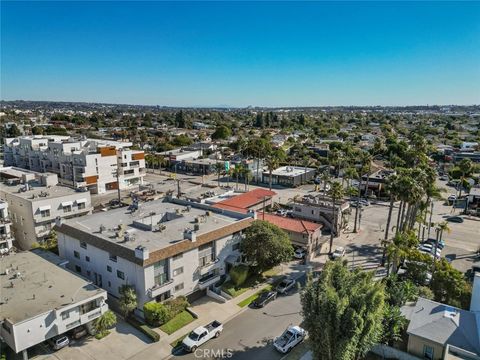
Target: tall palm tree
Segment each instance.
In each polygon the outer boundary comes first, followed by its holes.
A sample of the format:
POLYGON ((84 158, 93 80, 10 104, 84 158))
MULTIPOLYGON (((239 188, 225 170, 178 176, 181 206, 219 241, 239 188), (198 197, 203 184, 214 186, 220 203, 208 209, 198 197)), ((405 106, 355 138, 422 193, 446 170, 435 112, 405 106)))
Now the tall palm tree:
POLYGON ((330 189, 327 194, 330 196, 332 203, 332 212, 333 214, 331 222, 331 231, 330 240, 329 253, 332 253, 333 242, 334 232, 337 237, 338 233, 338 226, 336 204, 337 201, 343 199, 344 195, 344 190, 342 186, 339 182, 332 181, 330 184, 330 189))
POLYGON ((220 186, 220 177, 224 169, 224 164, 222 162, 218 162, 214 164, 215 171, 217 174, 217 182, 219 188, 220 186))
POLYGON ((347 183, 347 188, 350 188, 350 184, 352 179, 356 179, 358 178, 358 174, 357 170, 353 167, 350 166, 344 170, 344 173, 342 179, 342 186, 345 179, 347 183))
POLYGON ((462 194, 462 189, 466 182, 466 178, 470 175, 473 170, 473 165, 471 160, 469 159, 462 159, 458 165, 458 169, 459 168, 462 175, 461 175, 459 187, 459 193, 458 198, 460 198, 462 194))
POLYGON ((279 149, 277 149, 270 151, 270 152, 266 157, 266 162, 267 168, 269 172, 269 189, 272 190, 272 175, 273 171, 279 167, 280 163, 280 162, 284 160, 286 156, 283 150, 279 149))
POLYGON ((371 154, 367 152, 363 152, 360 159, 362 166, 366 171, 367 176, 365 188, 365 198, 368 199, 369 184, 370 174, 371 170, 372 158, 371 154))
POLYGON ((233 171, 232 175, 236 178, 236 191, 238 191, 239 179, 240 175, 241 177, 244 171, 244 167, 243 164, 239 163, 238 165, 237 163, 233 169, 233 171))

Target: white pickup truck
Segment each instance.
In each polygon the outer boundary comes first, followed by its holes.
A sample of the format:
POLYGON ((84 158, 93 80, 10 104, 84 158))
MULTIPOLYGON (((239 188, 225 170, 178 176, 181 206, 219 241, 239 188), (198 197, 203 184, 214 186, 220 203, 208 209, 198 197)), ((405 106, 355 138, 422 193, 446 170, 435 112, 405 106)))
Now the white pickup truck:
POLYGON ((274 339, 274 343, 273 344, 276 349, 280 352, 284 354, 288 352, 294 347, 304 340, 306 334, 305 330, 298 326, 289 326, 282 335, 274 339))
POLYGON ((201 326, 195 329, 187 336, 183 339, 182 344, 183 348, 188 352, 194 352, 198 347, 214 337, 218 337, 223 330, 223 325, 216 320, 205 326, 201 326))

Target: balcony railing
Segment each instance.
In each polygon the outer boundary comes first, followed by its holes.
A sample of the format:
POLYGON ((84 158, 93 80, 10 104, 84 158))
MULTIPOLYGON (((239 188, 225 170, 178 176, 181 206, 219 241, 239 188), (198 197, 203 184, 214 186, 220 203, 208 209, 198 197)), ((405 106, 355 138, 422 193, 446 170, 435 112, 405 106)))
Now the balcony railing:
POLYGON ((161 284, 158 284, 152 287, 147 290, 147 293, 150 298, 153 298, 168 290, 167 289, 168 285, 174 284, 173 283, 173 279, 171 279, 161 284))
POLYGON ((198 282, 198 285, 201 290, 205 289, 219 281, 222 275, 216 274, 215 273, 210 276, 198 282))

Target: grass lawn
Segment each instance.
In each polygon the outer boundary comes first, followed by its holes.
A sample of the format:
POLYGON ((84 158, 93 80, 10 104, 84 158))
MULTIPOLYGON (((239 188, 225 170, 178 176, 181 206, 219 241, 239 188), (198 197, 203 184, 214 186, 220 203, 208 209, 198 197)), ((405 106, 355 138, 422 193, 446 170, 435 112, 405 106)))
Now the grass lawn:
POLYGON ((161 326, 160 325, 160 330, 161 330, 169 335, 173 333, 181 328, 186 325, 195 320, 195 319, 188 311, 184 310, 169 321, 161 326))
POLYGON ((278 266, 271 269, 265 271, 261 274, 256 274, 249 276, 245 282, 241 285, 239 287, 235 287, 231 281, 226 281, 222 286, 222 290, 226 293, 235 298, 242 294, 257 284, 263 282, 272 277, 276 275, 280 272, 280 267, 278 266))
POLYGON ((243 307, 247 306, 255 300, 256 300, 261 293, 269 291, 273 288, 273 286, 269 284, 263 289, 250 296, 237 304, 239 306, 243 308, 243 307))

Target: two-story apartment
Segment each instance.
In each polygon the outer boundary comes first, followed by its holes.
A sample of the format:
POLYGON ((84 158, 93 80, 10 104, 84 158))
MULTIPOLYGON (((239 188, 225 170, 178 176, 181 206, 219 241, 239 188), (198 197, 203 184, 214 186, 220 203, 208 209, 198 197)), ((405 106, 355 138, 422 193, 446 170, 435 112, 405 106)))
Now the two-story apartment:
POLYGON ((50 232, 57 218, 67 219, 92 213, 91 197, 89 192, 78 192, 68 187, 58 185, 57 175, 52 173, 39 173, 11 167, 9 168, 0 168, 0 199, 8 204, 11 224, 18 247, 24 250, 29 250, 34 242, 41 242, 50 232))
POLYGON ((143 178, 146 174, 144 152, 130 149, 133 143, 83 138, 78 139, 67 136, 24 136, 22 137, 5 139, 4 148, 4 166, 14 166, 40 172, 52 172, 57 174, 61 183, 76 188, 88 189, 93 193, 103 193, 109 190, 119 189, 127 189, 132 186, 143 183, 143 178))
POLYGON ((122 285, 129 285, 135 288, 138 300, 138 315, 143 316, 143 303, 151 301, 162 301, 174 296, 184 295, 193 300, 206 294, 208 288, 219 281, 230 268, 242 259, 239 248, 243 230, 248 227, 256 215, 253 211, 246 214, 176 199, 166 199, 140 204, 138 210, 123 208, 67 221, 57 226, 59 252, 60 256, 68 260, 70 269, 90 279, 97 285, 103 288, 114 298, 119 298, 119 290, 122 285))
POLYGON ((109 309, 106 303, 107 296, 106 292, 63 268, 65 261, 52 253, 36 249, 36 250, 12 254, 7 257, 0 258, 0 282, 2 298, 0 305, 0 336, 15 353, 24 352, 24 358, 28 358, 26 352, 31 347, 55 336, 60 335, 79 326, 84 325, 91 330, 92 321, 99 317, 109 309))

